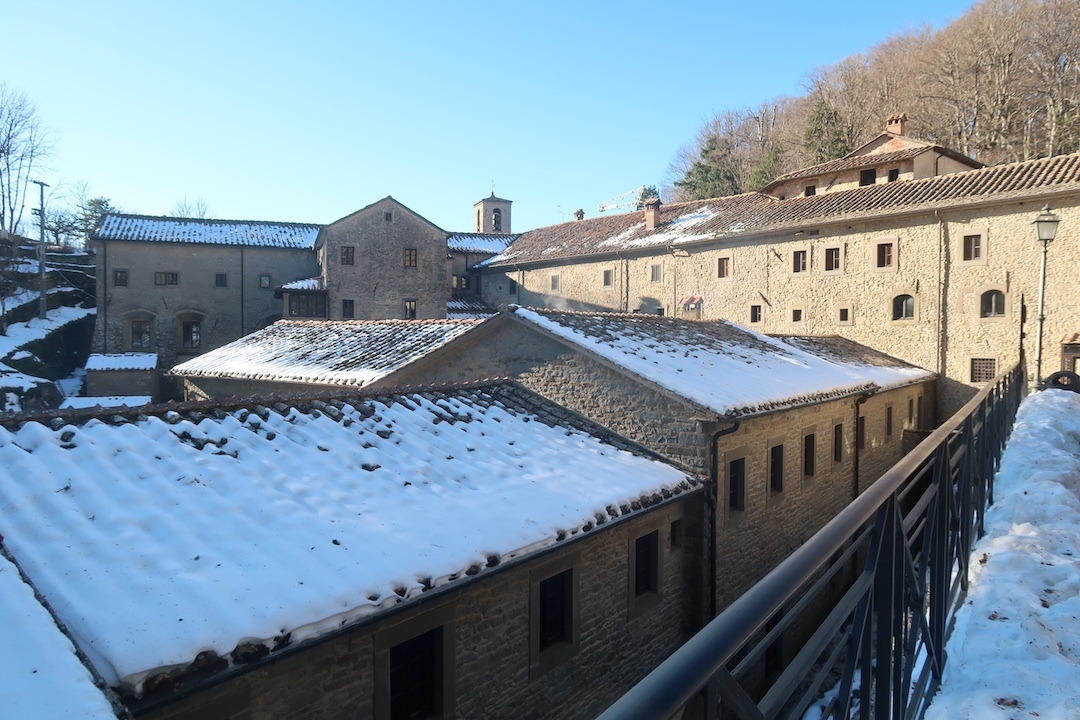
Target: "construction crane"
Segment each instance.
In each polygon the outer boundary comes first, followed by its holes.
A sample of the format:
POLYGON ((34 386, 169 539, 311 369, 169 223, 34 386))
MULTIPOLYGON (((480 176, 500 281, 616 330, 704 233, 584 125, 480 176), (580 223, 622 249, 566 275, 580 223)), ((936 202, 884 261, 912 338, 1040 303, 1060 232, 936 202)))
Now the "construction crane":
POLYGON ((602 212, 630 209, 637 210, 642 210, 644 207, 644 202, 643 195, 646 187, 642 185, 617 197, 599 205, 597 211, 602 212))

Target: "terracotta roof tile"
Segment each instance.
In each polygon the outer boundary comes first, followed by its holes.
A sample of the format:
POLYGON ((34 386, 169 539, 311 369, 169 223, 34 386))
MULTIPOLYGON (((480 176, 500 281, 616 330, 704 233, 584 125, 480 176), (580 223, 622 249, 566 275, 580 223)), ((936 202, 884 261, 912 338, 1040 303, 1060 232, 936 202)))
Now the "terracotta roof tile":
POLYGON ((177 243, 195 243, 221 245, 238 245, 306 249, 313 248, 321 225, 279 222, 245 221, 160 217, 118 214, 108 214, 100 222, 93 235, 93 240, 177 243))

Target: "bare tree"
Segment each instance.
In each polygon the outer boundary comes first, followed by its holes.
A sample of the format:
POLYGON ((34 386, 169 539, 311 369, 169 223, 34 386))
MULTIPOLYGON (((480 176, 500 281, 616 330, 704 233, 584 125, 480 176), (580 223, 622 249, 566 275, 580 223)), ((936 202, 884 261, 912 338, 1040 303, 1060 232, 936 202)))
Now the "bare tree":
POLYGON ((191 218, 210 219, 214 217, 210 210, 206 200, 200 196, 190 200, 185 196, 181 201, 177 202, 169 216, 180 218, 191 218))
POLYGON ((18 233, 32 172, 47 155, 49 148, 45 132, 38 119, 36 107, 25 95, 0 84, 0 235, 18 233))

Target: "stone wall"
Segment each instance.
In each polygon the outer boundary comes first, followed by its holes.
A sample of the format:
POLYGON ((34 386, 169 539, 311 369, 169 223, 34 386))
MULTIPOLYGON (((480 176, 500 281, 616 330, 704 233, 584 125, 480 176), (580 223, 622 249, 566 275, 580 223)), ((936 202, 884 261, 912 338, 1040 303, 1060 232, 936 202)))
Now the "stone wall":
POLYGON ((147 396, 155 399, 158 394, 158 373, 153 370, 88 370, 86 374, 86 396, 147 396))

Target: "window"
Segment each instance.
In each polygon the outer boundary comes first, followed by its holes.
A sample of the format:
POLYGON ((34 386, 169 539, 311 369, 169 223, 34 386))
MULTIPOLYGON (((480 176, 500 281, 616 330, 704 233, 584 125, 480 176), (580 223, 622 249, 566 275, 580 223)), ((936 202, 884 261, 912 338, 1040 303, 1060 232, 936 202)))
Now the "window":
POLYGON ((492 212, 492 228, 494 232, 500 232, 502 229, 502 214, 500 209, 496 208, 492 212))
POLYGON ((984 383, 992 381, 997 376, 996 363, 996 358, 971 358, 971 373, 970 375, 972 383, 984 383))
POLYGON ((389 653, 389 715, 392 720, 441 716, 443 688, 443 627, 436 628, 391 647, 389 653))
POLYGON ((341 265, 354 265, 355 257, 355 246, 341 246, 341 265))
POLYGON ((963 238, 963 261, 973 261, 981 259, 982 255, 982 248, 981 235, 965 235, 963 238))
POLYGON ((830 272, 839 271, 841 268, 841 250, 838 246, 831 248, 826 248, 825 253, 825 271, 830 272))
POLYGON ((718 258, 717 273, 717 278, 727 278, 731 276, 731 259, 727 257, 718 258))
POLYGON ((856 444, 858 449, 865 449, 865 416, 860 415, 857 419, 856 438, 856 444))
POLYGON ((633 577, 632 581, 633 593, 635 598, 651 593, 659 593, 659 531, 655 530, 634 540, 634 556, 632 566, 633 577))
POLYGON ((182 324, 182 347, 186 349, 198 349, 201 345, 201 323, 198 321, 184 321, 182 324))
POLYGON ((769 479, 771 491, 776 493, 783 492, 784 487, 784 448, 783 443, 770 447, 769 456, 769 479))
POLYGON ((750 310, 750 323, 760 323, 762 319, 762 305, 751 305, 750 310))
POLYGON ((841 323, 850 323, 850 309, 846 307, 842 307, 838 309, 838 321, 841 323))
POLYGON ((728 489, 729 501, 728 506, 731 511, 741 511, 745 510, 745 493, 746 473, 745 458, 738 458, 728 462, 728 489))
POLYGON ((271 276, 267 274, 262 274, 264 275, 259 275, 259 288, 271 288, 271 276))
POLYGON ((313 295, 290 293, 288 296, 289 313, 290 317, 326 318, 326 299, 325 295, 313 295))
POLYGON ((178 273, 174 272, 155 272, 155 285, 164 286, 173 286, 178 285, 178 273))
POLYGON ((131 349, 147 349, 151 348, 151 328, 152 324, 150 320, 132 320, 130 324, 131 338, 131 349))
POLYGON ((516 294, 518 289, 518 284, 516 280, 508 280, 508 294, 516 294))
POLYGON ((892 436, 893 432, 893 410, 892 406, 886 406, 885 423, 885 436, 892 436))
POLYGON ((416 301, 411 299, 403 300, 403 319, 408 320, 416 320, 416 301))
POLYGON ((892 320, 910 320, 914 318, 915 302, 913 296, 904 294, 896 296, 893 300, 892 315, 892 320))
POLYGON ((914 399, 909 397, 907 408, 907 426, 913 426, 914 416, 914 399))
POLYGON ((665 315, 665 310, 663 307, 660 307, 656 308, 655 313, 657 316, 661 316, 661 317, 665 315))
POLYGON ((915 415, 917 427, 921 425, 922 414, 923 410, 923 399, 921 395, 916 398, 916 415, 915 415))
POLYGON ((113 276, 114 280, 114 287, 126 287, 128 284, 128 270, 114 270, 113 276))
POLYGON ((683 519, 679 518, 671 522, 669 530, 669 544, 672 549, 677 549, 682 547, 684 543, 684 534, 685 532, 683 519))
POLYGON ((816 195, 816 185, 807 185, 804 189, 804 196, 808 197, 816 195))
POLYGON ((860 172, 859 186, 865 186, 876 184, 876 169, 870 168, 860 172))
POLYGON ((354 319, 354 300, 350 299, 342 299, 342 308, 341 315, 343 319, 354 319))
POLYGON ((1001 317, 1005 315, 1005 296, 1003 292, 998 290, 990 290, 981 294, 980 311, 980 316, 984 318, 995 317, 1001 317))
POLYGON ((803 321, 803 309, 796 308, 792 310, 792 323, 799 323, 803 321))
POLYGON ((887 175, 888 182, 896 182, 899 178, 899 172, 900 172, 898 168, 888 169, 888 177, 887 175))
POLYGON ((891 241, 887 243, 880 243, 877 245, 876 266, 879 268, 892 268, 895 262, 894 251, 894 245, 891 241))
POLYGON ((384 221, 387 222, 392 222, 393 218, 393 214, 392 211, 388 211, 384 212, 384 221))
POLYGON ((807 250, 797 250, 793 252, 792 269, 792 273, 804 273, 807 269, 807 250))
POLYGON ((659 264, 654 264, 650 266, 650 281, 654 283, 659 283, 662 279, 662 266, 659 264))
POLYGON ((550 290, 553 292, 560 292, 560 274, 552 274, 550 277, 550 290))
POLYGON ((837 463, 841 462, 843 459, 843 423, 836 423, 833 428, 833 461, 837 463))
POLYGON ((812 478, 815 474, 816 448, 816 435, 812 433, 804 435, 803 442, 803 478, 812 478))
POLYGON ((417 267, 417 249, 413 248, 406 248, 404 251, 404 267, 417 267))
POLYGON ((215 273, 215 287, 222 288, 227 286, 227 273, 215 273))
POLYGON ((557 644, 571 643, 573 634, 573 569, 569 568, 540 582, 538 596, 539 611, 538 644, 541 652, 557 644))
POLYGON ((613 287, 613 270, 603 270, 603 287, 613 287))

